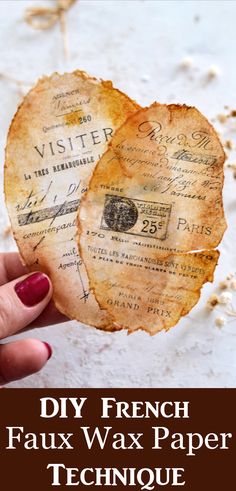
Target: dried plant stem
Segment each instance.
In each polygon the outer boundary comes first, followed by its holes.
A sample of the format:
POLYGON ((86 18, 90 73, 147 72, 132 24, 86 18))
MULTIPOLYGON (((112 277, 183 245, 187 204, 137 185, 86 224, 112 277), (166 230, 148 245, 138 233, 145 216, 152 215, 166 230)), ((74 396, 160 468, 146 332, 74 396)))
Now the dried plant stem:
POLYGON ((51 28, 58 22, 60 23, 61 35, 62 33, 63 49, 65 58, 68 59, 69 55, 68 42, 66 24, 66 13, 69 9, 77 0, 56 0, 56 7, 34 7, 26 9, 25 17, 25 21, 32 27, 39 30, 43 30, 51 28))
POLYGON ((234 317, 236 317, 236 310, 235 312, 232 308, 232 310, 226 310, 226 314, 229 316, 234 317))
POLYGON ((5 72, 0 72, 0 80, 5 80, 16 85, 18 89, 20 96, 24 95, 24 92, 23 87, 26 86, 30 86, 34 84, 31 82, 21 80, 17 79, 14 77, 5 72))

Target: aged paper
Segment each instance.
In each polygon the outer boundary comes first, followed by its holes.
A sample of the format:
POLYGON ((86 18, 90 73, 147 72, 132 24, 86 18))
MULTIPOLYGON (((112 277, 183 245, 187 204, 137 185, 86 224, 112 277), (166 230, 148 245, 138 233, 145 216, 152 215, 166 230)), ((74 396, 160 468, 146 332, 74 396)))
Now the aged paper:
POLYGON ((138 105, 124 94, 112 87, 112 82, 101 82, 88 76, 83 72, 77 71, 73 73, 42 78, 28 94, 19 108, 12 122, 7 141, 5 171, 5 196, 14 235, 24 261, 33 270, 39 269, 49 274, 53 282, 55 303, 59 310, 70 317, 100 327, 109 326, 109 314, 101 311, 88 286, 86 271, 79 256, 75 238, 76 230, 76 215, 80 200, 86 190, 88 182, 99 157, 105 151, 115 129, 120 126, 131 113, 138 109, 138 105))
POLYGON ((102 157, 96 167, 87 192, 81 203, 78 220, 79 232, 78 240, 81 255, 87 270, 91 287, 101 308, 106 310, 113 319, 113 329, 127 328, 131 332, 141 327, 151 333, 171 327, 197 303, 203 283, 212 280, 219 253, 214 249, 219 243, 226 227, 222 202, 224 152, 217 135, 212 126, 195 108, 173 105, 162 105, 155 103, 149 108, 141 109, 131 116, 116 132, 109 145, 109 149, 102 157))

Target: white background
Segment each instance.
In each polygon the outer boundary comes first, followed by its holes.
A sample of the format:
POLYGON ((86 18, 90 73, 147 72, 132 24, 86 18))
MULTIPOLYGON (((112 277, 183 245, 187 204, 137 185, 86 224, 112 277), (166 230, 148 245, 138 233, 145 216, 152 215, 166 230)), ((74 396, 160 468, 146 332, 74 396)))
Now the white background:
MULTIPOLYGON (((223 106, 228 105, 230 109, 236 109, 236 73, 235 64, 236 42, 236 3, 232 1, 177 1, 95 0, 79 1, 67 14, 69 33, 70 61, 64 61, 61 38, 58 26, 46 31, 34 30, 23 21, 25 9, 31 6, 54 5, 53 1, 8 1, 0 1, 0 72, 33 84, 40 76, 56 71, 69 71, 77 68, 104 79, 112 79, 115 86, 126 92, 141 105, 148 105, 154 101, 194 105, 212 121, 218 114, 227 113, 223 106), (211 65, 216 65, 221 73, 210 81, 207 73, 211 65), (181 68, 181 61, 187 56, 191 57, 192 66, 187 69, 181 68)), ((19 387, 236 387, 236 319, 229 318, 230 322, 220 330, 215 325, 214 319, 221 313, 209 313, 205 306, 208 296, 217 290, 218 282, 231 272, 236 271, 236 183, 230 170, 226 170, 224 197, 228 228, 220 248, 221 255, 214 282, 204 287, 200 301, 190 315, 169 332, 150 337, 145 332, 138 332, 130 336, 123 332, 108 334, 74 322, 42 329, 29 334, 51 343, 55 354, 41 373, 10 385, 19 387)), ((0 153, 1 163, 0 178, 2 183, 5 141, 10 122, 20 100, 15 84, 0 78, 0 153)), ((0 243, 1 251, 13 250, 15 246, 11 238, 4 238, 2 232, 8 222, 1 186, 0 243)), ((222 141, 229 137, 236 142, 236 119, 231 118, 223 125, 216 122, 216 127, 221 133, 222 141)), ((230 161, 236 158, 231 152, 230 161)))

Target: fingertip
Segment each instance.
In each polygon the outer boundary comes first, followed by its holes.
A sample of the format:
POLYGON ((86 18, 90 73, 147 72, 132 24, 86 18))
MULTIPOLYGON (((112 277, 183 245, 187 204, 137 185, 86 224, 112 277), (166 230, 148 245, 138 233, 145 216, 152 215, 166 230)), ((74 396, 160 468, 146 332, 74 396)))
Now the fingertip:
POLYGON ((21 279, 14 284, 14 289, 19 299, 24 306, 29 307, 33 307, 42 303, 43 302, 47 304, 52 296, 52 284, 50 278, 45 274, 41 272, 35 272, 21 279))
POLYGON ((46 342, 35 339, 25 339, 24 342, 24 357, 25 361, 29 364, 28 366, 34 373, 38 371, 43 368, 43 367, 52 356, 52 349, 50 345, 46 342))
POLYGON ((43 343, 45 346, 47 350, 48 356, 48 361, 52 356, 53 351, 51 345, 47 342, 43 341, 43 343))
POLYGON ((6 383, 26 377, 35 373, 41 370, 47 362, 51 356, 52 352, 51 346, 46 343, 36 339, 27 339, 4 344, 0 346, 0 379, 1 383, 6 383))
POLYGON ((18 278, 15 280, 0 286, 0 340, 24 329, 36 319, 44 310, 50 302, 53 290, 51 281, 49 277, 43 273, 39 272, 33 272, 35 273, 18 278))

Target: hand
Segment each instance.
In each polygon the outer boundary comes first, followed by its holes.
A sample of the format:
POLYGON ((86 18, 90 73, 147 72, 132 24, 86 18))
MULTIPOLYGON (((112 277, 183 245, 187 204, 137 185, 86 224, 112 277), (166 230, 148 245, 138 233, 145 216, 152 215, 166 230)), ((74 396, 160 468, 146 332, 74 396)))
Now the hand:
MULTIPOLYGON (((38 272, 28 274, 27 267, 23 266, 17 253, 0 253, 0 339, 10 336, 27 328, 40 327, 69 320, 57 311, 51 299, 52 295, 52 286, 49 278, 45 274, 38 272)), ((14 380, 20 379, 38 371, 43 367, 52 354, 52 350, 49 344, 35 339, 25 339, 4 344, 0 344, 0 384, 4 384, 14 380)))

